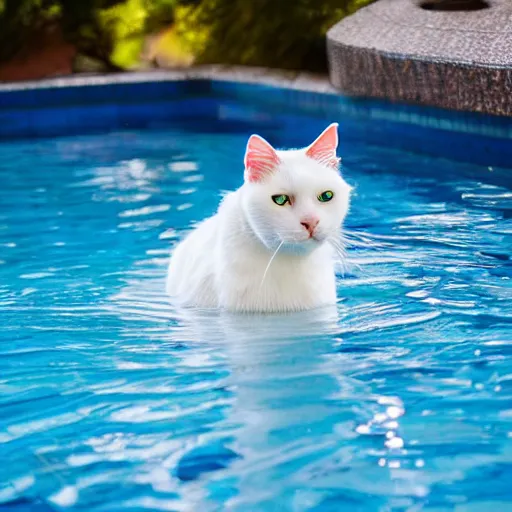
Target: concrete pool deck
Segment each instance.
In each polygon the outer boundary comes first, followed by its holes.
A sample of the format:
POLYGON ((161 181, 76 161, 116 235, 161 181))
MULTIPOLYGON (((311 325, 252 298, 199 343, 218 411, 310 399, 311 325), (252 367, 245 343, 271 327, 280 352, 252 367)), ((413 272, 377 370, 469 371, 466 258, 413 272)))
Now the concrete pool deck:
POLYGON ((327 38, 331 82, 345 94, 421 104, 451 109, 507 116, 512 116, 512 0, 459 1, 460 10, 435 10, 435 1, 419 0, 380 0, 344 19, 329 30, 327 38))

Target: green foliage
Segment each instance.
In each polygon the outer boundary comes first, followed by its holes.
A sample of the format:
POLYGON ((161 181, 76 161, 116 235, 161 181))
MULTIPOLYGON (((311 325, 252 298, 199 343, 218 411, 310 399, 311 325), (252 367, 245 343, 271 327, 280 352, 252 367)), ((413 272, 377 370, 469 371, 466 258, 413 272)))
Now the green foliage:
POLYGON ((146 16, 146 31, 151 32, 158 30, 164 26, 172 24, 174 20, 174 12, 180 0, 156 0, 158 1, 145 0, 146 16))
POLYGON ((57 1, 51 0, 0 0, 0 60, 4 60, 9 58, 16 53, 26 40, 52 17, 58 15, 58 6, 57 1))
POLYGON ((112 64, 120 68, 130 68, 138 63, 142 48, 145 31, 145 26, 147 15, 147 11, 145 7, 145 0, 126 0, 124 3, 120 3, 106 9, 99 11, 97 15, 99 24, 103 32, 109 34, 111 38, 111 49, 109 58, 112 64))
MULTIPOLYGON (((107 63, 110 67, 120 69, 132 68, 138 64, 146 36, 166 28, 165 36, 159 40, 160 48, 168 46, 169 53, 192 54, 198 63, 221 63, 253 65, 297 69, 325 70, 325 31, 342 17, 373 0, 0 0, 0 60, 9 58, 47 22, 59 23, 66 39, 74 44, 79 52, 107 63)), ((190 61, 185 54, 181 61, 190 61)))
POLYGON ((297 69, 322 70, 326 68, 325 35, 327 29, 346 15, 371 2, 373 0, 202 0, 197 6, 183 10, 178 20, 180 32, 196 56, 199 63, 227 63, 297 69))
POLYGON ((80 52, 100 60, 115 68, 129 68, 137 64, 146 35, 171 23, 178 0, 0 0, 0 60, 5 60, 11 57, 37 34, 42 25, 48 22, 59 23, 67 40, 73 43, 80 52))
POLYGON ((102 14, 112 9, 123 6, 126 0, 58 0, 62 10, 60 21, 64 36, 77 47, 78 51, 98 59, 110 65, 115 69, 116 65, 112 63, 111 56, 116 40, 112 18, 102 19, 102 14))

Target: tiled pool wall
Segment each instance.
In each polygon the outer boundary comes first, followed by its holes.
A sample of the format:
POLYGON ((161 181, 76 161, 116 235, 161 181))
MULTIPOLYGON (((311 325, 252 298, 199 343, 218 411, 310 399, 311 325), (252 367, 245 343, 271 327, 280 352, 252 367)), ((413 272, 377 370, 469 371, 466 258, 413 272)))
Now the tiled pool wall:
POLYGON ((489 166, 512 167, 512 118, 485 115, 353 98, 340 95, 323 79, 305 76, 241 70, 225 72, 217 71, 173 72, 111 75, 98 77, 75 77, 28 83, 0 85, 0 140, 146 128, 153 129, 171 126, 186 127, 201 122, 219 125, 247 124, 248 130, 260 127, 263 133, 272 130, 290 133, 299 126, 302 135, 314 136, 325 123, 336 121, 340 124, 341 151, 355 141, 419 152, 489 166))

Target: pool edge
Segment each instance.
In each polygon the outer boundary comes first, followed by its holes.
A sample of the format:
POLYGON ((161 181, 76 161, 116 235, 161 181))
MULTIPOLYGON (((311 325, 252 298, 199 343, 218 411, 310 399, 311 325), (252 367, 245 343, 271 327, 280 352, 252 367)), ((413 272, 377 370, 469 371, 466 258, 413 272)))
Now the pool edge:
POLYGON ((167 123, 197 119, 205 112, 211 119, 219 116, 219 109, 214 104, 206 105, 200 98, 214 97, 224 102, 240 101, 248 108, 267 110, 278 116, 282 114, 314 116, 330 121, 359 121, 367 127, 357 131, 362 138, 372 144, 388 144, 391 137, 391 145, 401 149, 487 165, 510 167, 512 160, 512 118, 392 102, 380 99, 365 99, 346 96, 331 85, 327 76, 299 72, 257 68, 218 66, 195 67, 188 69, 63 77, 27 82, 0 84, 0 141, 12 139, 65 135, 70 131, 87 133, 91 129, 112 130, 163 126, 167 123), (452 151, 448 136, 457 140, 456 149, 452 151))

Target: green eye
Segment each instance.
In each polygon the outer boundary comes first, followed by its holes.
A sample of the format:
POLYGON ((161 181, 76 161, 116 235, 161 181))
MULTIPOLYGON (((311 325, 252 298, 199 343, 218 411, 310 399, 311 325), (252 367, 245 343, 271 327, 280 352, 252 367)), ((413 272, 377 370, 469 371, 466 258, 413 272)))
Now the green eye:
POLYGON ((278 195, 273 195, 272 198, 273 202, 280 206, 284 206, 285 204, 290 203, 290 199, 288 195, 282 194, 278 195))
POLYGON ((331 200, 334 196, 334 194, 332 191, 328 190, 329 191, 325 191, 318 195, 317 197, 320 202, 327 202, 331 200))

